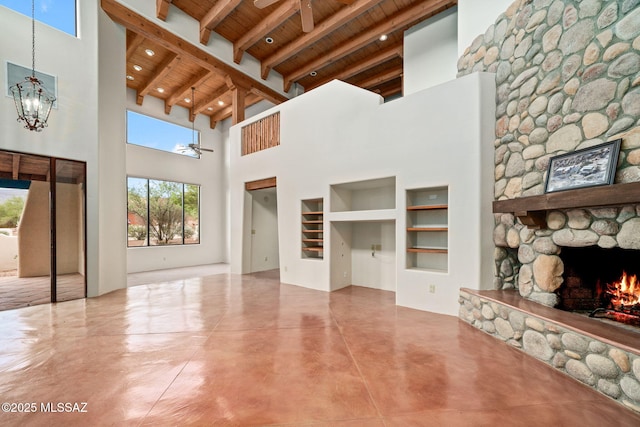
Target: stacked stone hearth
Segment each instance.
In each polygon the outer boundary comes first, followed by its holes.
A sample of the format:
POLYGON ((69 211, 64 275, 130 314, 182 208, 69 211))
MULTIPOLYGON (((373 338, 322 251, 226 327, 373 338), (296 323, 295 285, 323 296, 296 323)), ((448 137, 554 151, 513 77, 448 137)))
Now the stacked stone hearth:
MULTIPOLYGON (((543 194, 549 158, 622 137, 622 144, 615 183, 640 182, 640 0, 518 0, 482 35, 475 40, 458 62, 459 75, 480 71, 496 72, 495 199, 500 200, 543 194)), ((559 301, 555 292, 562 284, 563 265, 559 255, 563 246, 581 247, 595 245, 605 248, 615 247, 640 249, 640 206, 622 206, 608 209, 578 209, 548 212, 546 229, 533 230, 524 226, 511 214, 497 215, 494 233, 496 269, 495 289, 516 288, 524 297, 552 307, 559 301)))
MULTIPOLYGON (((495 199, 502 200, 544 194, 547 168, 551 157, 621 138, 622 142, 614 183, 640 182, 640 0, 516 0, 485 33, 477 37, 458 62, 458 76, 480 71, 494 72, 496 76, 495 199)), ((596 209, 585 207, 547 212, 547 227, 537 230, 526 227, 512 214, 496 214, 494 234, 495 252, 495 289, 515 289, 523 297, 551 307, 559 302, 557 291, 563 283, 564 266, 560 255, 563 247, 587 247, 640 249, 640 200, 638 204, 596 209)), ((561 351, 573 351, 581 365, 569 363, 584 371, 584 378, 577 378, 589 384, 594 368, 583 360, 586 355, 563 346, 561 351)), ((485 320, 493 324, 500 318, 479 320, 463 307, 466 298, 461 298, 461 318, 482 329, 485 320)), ((640 396, 640 378, 636 375, 624 381, 640 396)), ((562 341, 562 333, 533 329, 529 337, 556 335, 562 341)), ((598 361, 607 352, 598 344, 592 344, 597 349, 589 359, 598 361)), ((499 336, 497 323, 492 334, 512 344, 523 341, 499 336)), ((546 344, 555 350, 557 338, 546 344)), ((480 306, 480 315, 490 310, 480 306)))

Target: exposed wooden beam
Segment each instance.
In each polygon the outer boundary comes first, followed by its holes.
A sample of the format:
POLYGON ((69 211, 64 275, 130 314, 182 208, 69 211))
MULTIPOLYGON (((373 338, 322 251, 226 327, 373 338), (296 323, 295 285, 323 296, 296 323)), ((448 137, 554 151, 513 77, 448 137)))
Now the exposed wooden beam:
POLYGON ((386 98, 392 95, 402 93, 402 84, 398 85, 400 86, 393 86, 387 89, 379 91, 376 91, 384 98, 386 98))
POLYGON ((248 182, 245 183, 245 191, 251 191, 261 189, 272 188, 277 186, 277 181, 276 177, 270 177, 272 178, 267 178, 259 180, 248 182))
POLYGON ((417 2, 414 5, 404 9, 388 19, 385 20, 335 49, 328 54, 306 64, 284 77, 284 87, 286 92, 291 87, 292 83, 313 71, 316 71, 373 42, 379 38, 381 34, 388 34, 419 22, 451 4, 451 0, 436 0, 432 2, 417 2))
POLYGON ((101 7, 110 17, 113 21, 152 40, 157 44, 187 58, 202 67, 222 76, 231 75, 246 88, 260 90, 266 99, 275 104, 285 102, 288 98, 264 84, 249 77, 227 64, 151 21, 122 5, 116 0, 101 0, 101 7))
POLYGON ((298 7, 295 0, 285 0, 281 2, 280 6, 266 17, 234 43, 234 62, 240 64, 245 50, 270 33, 298 11, 298 7))
POLYGON ((180 58, 176 53, 170 52, 158 67, 154 70, 154 74, 150 78, 138 92, 136 102, 138 105, 142 105, 143 101, 145 95, 151 91, 153 87, 157 85, 165 76, 169 74, 175 65, 179 62, 180 58))
POLYGON ((19 178, 19 171, 20 167, 21 155, 19 154, 13 154, 12 163, 12 179, 14 180, 18 180, 19 178))
POLYGON ((382 74, 376 75, 366 80, 357 82, 358 86, 369 89, 397 78, 401 77, 403 72, 402 66, 400 66, 389 70, 382 74))
POLYGON ((205 45, 208 44, 210 36, 212 30, 241 3, 241 0, 218 0, 215 4, 205 15, 200 22, 200 42, 205 45))
POLYGON ((216 89, 213 94, 208 95, 203 101, 194 107, 194 113, 197 114, 201 113, 203 111, 220 97, 230 91, 225 84, 216 89))
POLYGON ((131 32, 129 33, 133 35, 131 37, 127 37, 126 44, 127 42, 126 51, 126 58, 128 59, 143 42, 144 41, 144 37, 136 33, 131 32))
POLYGON ((164 21, 166 21, 167 15, 168 15, 169 5, 171 4, 172 0, 156 0, 156 13, 158 18, 164 21))
POLYGON ((368 70, 397 57, 401 57, 403 53, 403 48, 402 44, 397 46, 393 46, 381 51, 376 55, 363 62, 359 62, 328 78, 322 79, 310 86, 305 87, 305 91, 313 89, 335 79, 346 81, 348 79, 364 71, 368 70))
POLYGON ((208 70, 204 69, 194 75, 190 80, 178 89, 172 93, 170 97, 165 100, 165 114, 170 114, 172 106, 184 98, 186 93, 190 92, 192 87, 196 87, 200 85, 209 78, 213 74, 208 70))
POLYGON ((227 84, 231 93, 231 123, 235 125, 239 123, 244 120, 245 111, 245 98, 247 95, 247 89, 241 86, 236 84, 231 77, 227 76, 226 80, 227 84))
POLYGON ((271 69, 299 52, 308 46, 323 38, 345 24, 383 1, 384 0, 359 0, 342 9, 322 22, 315 26, 314 30, 299 37, 296 40, 275 52, 261 62, 261 70, 262 78, 266 79, 271 69))
MULTIPOLYGON (((214 113, 211 117, 211 129, 215 128, 217 122, 221 121, 230 117, 232 117, 233 112, 232 106, 228 106, 214 113)), ((251 93, 246 95, 245 102, 245 107, 248 107, 257 103, 262 100, 262 98, 254 94, 251 93)))

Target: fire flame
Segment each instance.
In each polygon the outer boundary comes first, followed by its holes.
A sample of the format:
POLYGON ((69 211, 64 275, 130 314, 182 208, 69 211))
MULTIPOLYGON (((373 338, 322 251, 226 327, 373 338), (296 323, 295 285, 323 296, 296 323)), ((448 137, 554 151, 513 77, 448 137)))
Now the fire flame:
POLYGON ((630 276, 624 271, 619 281, 607 285, 606 293, 609 295, 611 304, 617 308, 624 308, 628 309, 634 306, 640 306, 640 282, 635 274, 630 276))

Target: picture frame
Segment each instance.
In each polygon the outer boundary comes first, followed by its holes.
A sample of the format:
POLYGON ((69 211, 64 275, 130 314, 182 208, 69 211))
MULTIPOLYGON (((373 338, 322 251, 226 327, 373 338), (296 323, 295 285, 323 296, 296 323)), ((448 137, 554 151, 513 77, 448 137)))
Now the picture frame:
POLYGON ((552 157, 549 162, 545 187, 545 193, 612 184, 614 182, 621 142, 621 138, 604 143, 572 152, 559 155, 552 157))

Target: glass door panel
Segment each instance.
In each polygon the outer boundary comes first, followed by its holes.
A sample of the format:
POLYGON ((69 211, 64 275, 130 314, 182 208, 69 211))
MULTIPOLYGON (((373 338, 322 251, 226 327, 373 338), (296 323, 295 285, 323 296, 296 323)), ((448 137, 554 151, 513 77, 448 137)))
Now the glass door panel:
POLYGON ((60 159, 52 159, 55 178, 52 188, 52 214, 55 219, 55 225, 52 229, 52 269, 55 273, 55 279, 52 286, 55 291, 54 302, 64 301, 86 297, 86 248, 85 241, 86 237, 85 214, 85 182, 86 170, 84 162, 60 159))

